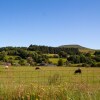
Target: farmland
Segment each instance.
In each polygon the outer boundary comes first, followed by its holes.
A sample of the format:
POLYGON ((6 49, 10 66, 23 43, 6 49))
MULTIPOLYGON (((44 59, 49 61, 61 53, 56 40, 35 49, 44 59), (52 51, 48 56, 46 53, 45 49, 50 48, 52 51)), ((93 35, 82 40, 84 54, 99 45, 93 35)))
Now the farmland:
POLYGON ((0 68, 0 100, 8 99, 9 100, 14 99, 29 100, 29 98, 32 100, 54 100, 94 100, 99 100, 100 98, 100 68, 94 68, 88 67, 90 68, 85 67, 81 68, 82 70, 82 74, 78 74, 74 75, 74 71, 78 68, 72 67, 40 67, 40 70, 35 70, 35 67, 24 67, 26 66, 14 67, 12 66, 7 69, 5 69, 2 65, 0 68))

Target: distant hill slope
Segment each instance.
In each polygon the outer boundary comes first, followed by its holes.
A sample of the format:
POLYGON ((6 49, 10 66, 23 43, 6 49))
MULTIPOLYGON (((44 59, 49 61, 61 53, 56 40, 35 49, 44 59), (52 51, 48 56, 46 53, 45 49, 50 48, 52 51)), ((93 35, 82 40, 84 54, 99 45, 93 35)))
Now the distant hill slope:
POLYGON ((79 45, 63 45, 58 47, 70 48, 74 48, 83 49, 90 49, 79 45))
POLYGON ((82 52, 94 52, 94 50, 89 48, 78 45, 74 44, 76 45, 72 44, 73 45, 62 45, 58 47, 69 48, 77 48, 82 52))

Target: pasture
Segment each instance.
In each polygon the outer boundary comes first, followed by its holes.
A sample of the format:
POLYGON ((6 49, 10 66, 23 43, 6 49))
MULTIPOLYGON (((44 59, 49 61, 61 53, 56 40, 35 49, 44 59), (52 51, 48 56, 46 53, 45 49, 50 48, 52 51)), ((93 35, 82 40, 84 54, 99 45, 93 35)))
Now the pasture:
POLYGON ((5 69, 2 65, 0 68, 0 100, 12 100, 10 99, 17 100, 15 99, 24 100, 100 100, 100 68, 85 68, 87 67, 81 68, 82 72, 82 74, 74 74, 74 71, 78 68, 74 67, 40 67, 40 69, 36 70, 35 71, 35 67, 14 67, 12 66, 7 69, 5 69))
MULTIPOLYGON (((60 58, 49 58, 49 62, 50 60, 53 64, 57 64, 59 59, 60 58)), ((66 58, 62 58, 63 62, 66 62, 66 58)))

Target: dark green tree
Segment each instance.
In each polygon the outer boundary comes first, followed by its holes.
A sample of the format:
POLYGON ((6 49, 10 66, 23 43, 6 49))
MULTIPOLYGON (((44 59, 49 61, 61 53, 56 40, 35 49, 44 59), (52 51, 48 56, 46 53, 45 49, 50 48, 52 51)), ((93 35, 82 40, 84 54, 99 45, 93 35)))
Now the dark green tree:
POLYGON ((58 65, 59 66, 63 66, 63 64, 64 64, 62 59, 59 59, 58 62, 57 66, 58 65))
POLYGON ((60 51, 58 55, 59 55, 60 58, 66 58, 67 57, 67 53, 63 51, 60 51))

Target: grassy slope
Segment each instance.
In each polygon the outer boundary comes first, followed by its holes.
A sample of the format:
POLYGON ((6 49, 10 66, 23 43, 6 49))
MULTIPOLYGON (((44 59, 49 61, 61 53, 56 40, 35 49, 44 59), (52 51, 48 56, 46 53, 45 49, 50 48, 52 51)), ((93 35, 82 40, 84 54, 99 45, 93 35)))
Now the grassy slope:
POLYGON ((78 48, 80 52, 86 53, 91 52, 89 53, 94 53, 95 50, 88 48, 78 45, 63 45, 59 47, 70 48, 78 48))

